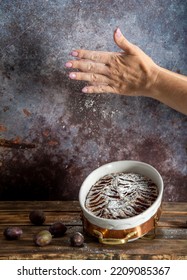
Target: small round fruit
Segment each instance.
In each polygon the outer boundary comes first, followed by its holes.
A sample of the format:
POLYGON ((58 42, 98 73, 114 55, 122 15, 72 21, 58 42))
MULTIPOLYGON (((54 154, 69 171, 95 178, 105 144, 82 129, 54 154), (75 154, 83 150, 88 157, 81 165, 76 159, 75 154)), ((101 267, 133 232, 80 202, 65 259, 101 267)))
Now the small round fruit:
POLYGON ((29 217, 30 221, 34 224, 37 225, 41 225, 45 222, 46 216, 45 218, 45 213, 41 210, 34 210, 30 212, 29 217))
POLYGON ((45 246, 51 243, 52 239, 52 237, 51 233, 47 230, 43 230, 39 232, 38 232, 34 238, 34 243, 39 246, 45 246))
POLYGON ((49 232, 55 237, 60 237, 64 235, 67 230, 67 227, 61 222, 56 222, 52 224, 49 228, 49 232))
POLYGON ((23 233, 22 229, 18 227, 7 227, 4 231, 4 236, 5 236, 7 240, 15 240, 20 238, 23 233))
POLYGON ((82 247, 84 243, 84 236, 79 232, 74 233, 71 237, 70 240, 71 245, 75 247, 82 247))

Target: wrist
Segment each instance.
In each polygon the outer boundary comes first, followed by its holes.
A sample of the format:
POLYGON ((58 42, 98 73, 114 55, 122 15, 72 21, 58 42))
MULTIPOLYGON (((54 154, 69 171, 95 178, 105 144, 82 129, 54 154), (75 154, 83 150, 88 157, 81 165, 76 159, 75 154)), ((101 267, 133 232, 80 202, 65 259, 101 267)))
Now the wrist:
POLYGON ((150 72, 149 76, 149 80, 147 88, 147 96, 150 97, 155 98, 153 99, 158 99, 159 91, 159 87, 161 76, 163 74, 161 74, 164 69, 156 64, 154 64, 151 69, 150 72))

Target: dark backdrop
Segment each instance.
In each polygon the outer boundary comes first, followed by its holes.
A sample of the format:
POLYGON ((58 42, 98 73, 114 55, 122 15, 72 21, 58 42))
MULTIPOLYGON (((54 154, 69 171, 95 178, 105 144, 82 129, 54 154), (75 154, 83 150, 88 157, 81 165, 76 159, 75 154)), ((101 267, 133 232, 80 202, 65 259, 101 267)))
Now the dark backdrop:
POLYGON ((90 0, 86 1, 70 0, 41 0, 37 1, 23 0, 1 0, 0 5, 0 137, 1 141, 0 154, 0 200, 42 200, 77 199, 80 186, 87 175, 98 166, 111 161, 126 159, 138 160, 146 162, 156 167, 163 177, 165 185, 164 201, 187 201, 187 117, 164 105, 150 98, 140 97, 129 97, 109 94, 97 95, 99 94, 88 95, 81 93, 82 82, 70 81, 64 65, 69 58, 70 51, 75 48, 85 48, 89 49, 115 51, 119 50, 113 41, 113 31, 118 25, 128 39, 140 47, 153 58, 156 63, 173 71, 179 72, 187 75, 187 2, 179 0, 144 0, 140 1, 120 0, 109 1, 105 0, 90 0), (27 146, 19 143, 33 144, 27 146))

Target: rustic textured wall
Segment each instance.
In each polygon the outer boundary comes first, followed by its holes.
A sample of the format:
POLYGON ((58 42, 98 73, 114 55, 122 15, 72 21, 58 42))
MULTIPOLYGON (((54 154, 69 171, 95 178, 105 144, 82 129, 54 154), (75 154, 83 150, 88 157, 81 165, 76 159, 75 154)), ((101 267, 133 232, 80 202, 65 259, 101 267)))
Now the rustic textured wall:
POLYGON ((61 199, 77 199, 80 186, 85 177, 94 169, 100 165, 115 160, 129 159, 145 161, 156 167, 164 178, 165 186, 164 201, 187 201, 187 118, 183 115, 158 102, 148 98, 140 97, 128 97, 109 94, 101 95, 88 95, 81 93, 83 83, 69 80, 68 73, 64 66, 65 62, 69 59, 69 53, 74 48, 83 48, 114 51, 118 50, 113 41, 113 31, 118 25, 128 39, 138 45, 160 65, 171 70, 187 74, 187 2, 178 0, 144 0, 140 1, 120 0, 109 1, 105 0, 52 0, 40 0, 36 1, 24 0, 1 0, 0 5, 0 131, 1 136, 0 159, 0 199, 56 200, 61 199), (33 144, 27 146, 19 143, 33 144), (10 142, 2 142, 2 138, 10 142))

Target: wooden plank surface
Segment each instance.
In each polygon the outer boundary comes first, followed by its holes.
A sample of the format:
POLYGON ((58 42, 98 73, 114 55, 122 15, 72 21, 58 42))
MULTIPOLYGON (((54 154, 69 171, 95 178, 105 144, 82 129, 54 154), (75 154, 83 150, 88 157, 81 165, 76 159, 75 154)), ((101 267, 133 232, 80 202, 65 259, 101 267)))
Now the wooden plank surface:
POLYGON ((141 239, 122 245, 117 245, 113 246, 100 244, 95 238, 85 235, 85 243, 83 248, 75 248, 71 246, 69 241, 70 237, 74 232, 78 231, 82 232, 82 224, 80 216, 80 209, 78 201, 17 201, 0 201, 0 259, 187 259, 187 203, 163 203, 163 210, 162 215, 158 224, 156 238, 152 240, 148 239, 141 239), (61 220, 68 228, 64 237, 57 238, 53 238, 52 243, 44 247, 37 247, 33 242, 33 236, 39 231, 43 229, 48 229, 51 223, 61 220), (20 240, 9 241, 4 238, 3 233, 4 229, 11 225, 16 225, 22 227, 23 234, 20 240), (46 218, 44 225, 40 226, 35 226, 30 223, 28 216, 31 210, 40 209, 45 210, 46 218))

